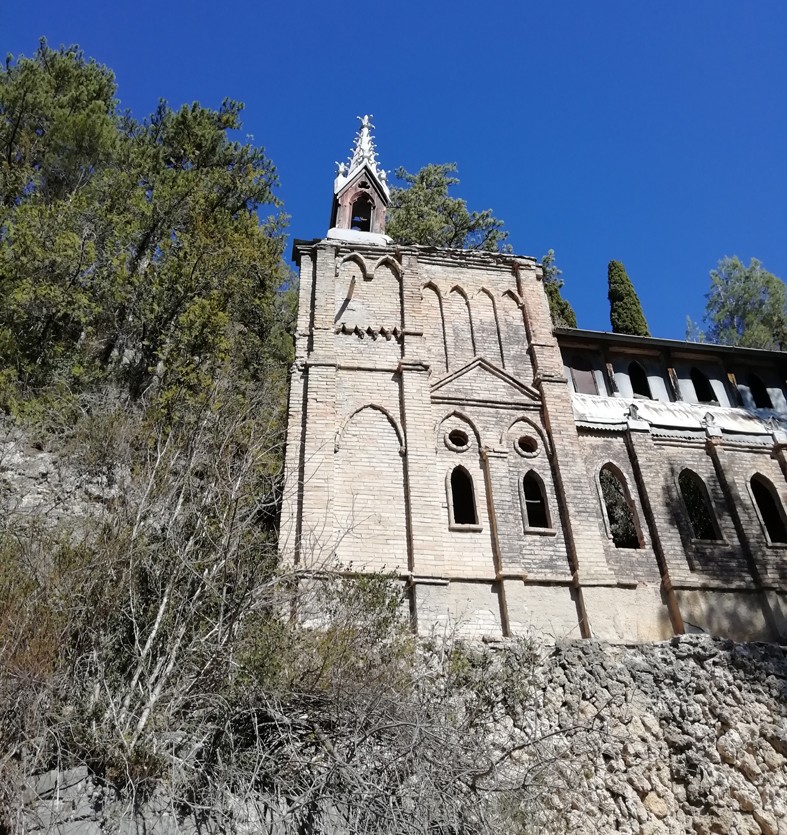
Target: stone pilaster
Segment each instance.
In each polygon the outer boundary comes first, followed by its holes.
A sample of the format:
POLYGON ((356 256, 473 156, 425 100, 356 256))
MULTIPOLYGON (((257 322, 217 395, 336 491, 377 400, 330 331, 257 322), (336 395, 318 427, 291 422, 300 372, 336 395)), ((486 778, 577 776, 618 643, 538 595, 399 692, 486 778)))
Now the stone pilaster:
POLYGON ((524 302, 531 341, 530 350, 535 372, 534 382, 541 395, 543 421, 549 434, 554 456, 555 489, 561 506, 561 519, 565 534, 569 561, 576 585, 608 585, 616 582, 607 562, 601 536, 597 493, 593 475, 587 471, 579 443, 568 384, 564 376, 560 349, 554 336, 547 298, 535 267, 530 264, 521 264, 519 271, 519 289, 524 302))
POLYGON ((300 561, 300 532, 303 509, 303 439, 305 418, 304 399, 306 380, 304 362, 293 364, 290 379, 285 457, 285 477, 283 489, 279 542, 279 552, 283 563, 291 565, 300 561))
POLYGON ((443 542, 443 530, 445 523, 441 509, 441 485, 438 478, 435 451, 435 434, 431 408, 430 373, 423 341, 423 323, 421 317, 421 293, 417 256, 408 253, 403 260, 402 289, 403 311, 403 359, 399 367, 401 391, 401 416, 406 438, 406 497, 407 503, 410 570, 414 576, 444 577, 443 542))
POLYGON ((786 482, 787 480, 787 432, 780 430, 776 430, 773 434, 774 441, 773 454, 779 465, 786 482))
POLYGON ((495 450, 483 449, 481 453, 484 471, 485 487, 490 534, 494 563, 495 580, 498 585, 498 599, 500 610, 501 631, 504 636, 511 635, 505 585, 503 573, 503 563, 500 544, 494 485, 499 484, 507 485, 507 452, 503 450, 495 450))
MULTIPOLYGON (((310 295, 310 303, 313 307, 305 368, 306 379, 303 400, 303 409, 308 418, 305 422, 302 444, 302 508, 309 510, 302 514, 300 529, 300 559, 305 566, 323 565, 333 557, 333 463, 335 432, 337 428, 336 383, 337 372, 334 339, 335 277, 335 248, 325 244, 315 247, 316 262, 310 266, 313 283, 310 295)), ((302 273, 307 272, 302 261, 302 273)))
MULTIPOLYGON (((780 634, 781 629, 771 606, 771 601, 765 590, 767 571, 759 563, 743 517, 744 498, 739 491, 734 475, 736 467, 734 459, 724 445, 721 434, 718 430, 708 428, 707 448, 714 464, 718 480, 727 500, 729 508, 754 586, 759 592, 764 621, 772 639, 780 634)), ((750 513, 748 522, 753 522, 753 513, 750 513)))
POLYGON ((430 403, 429 376, 428 368, 420 362, 403 360, 400 366, 402 412, 406 438, 406 495, 408 519, 410 569, 414 576, 440 577, 444 576, 443 553, 443 531, 445 524, 441 510, 441 499, 442 487, 439 483, 434 448, 435 442, 430 403))
MULTIPOLYGON (((648 424, 643 421, 630 420, 626 439, 631 463, 642 505, 643 514, 647 525, 652 548, 656 559, 661 577, 662 588, 675 634, 684 634, 685 629, 682 617, 671 582, 669 555, 662 541, 660 530, 668 531, 674 526, 666 514, 664 504, 651 500, 648 485, 658 485, 657 490, 663 490, 661 484, 663 477, 659 452, 654 446, 648 424)), ((685 561, 675 566, 680 572, 685 561)), ((675 554, 682 554, 682 549, 675 554)))

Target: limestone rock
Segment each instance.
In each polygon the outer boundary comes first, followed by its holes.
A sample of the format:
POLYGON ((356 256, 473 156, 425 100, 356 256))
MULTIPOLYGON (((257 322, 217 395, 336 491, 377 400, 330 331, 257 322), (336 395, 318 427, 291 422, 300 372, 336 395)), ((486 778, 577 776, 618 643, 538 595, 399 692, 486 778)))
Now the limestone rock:
POLYGON ((643 803, 648 810, 650 812, 659 818, 663 818, 667 816, 668 812, 668 808, 666 802, 660 797, 651 791, 644 799, 643 803))
MULTIPOLYGON (((700 835, 744 834, 787 835, 787 771, 787 718, 783 682, 787 681, 787 650, 762 644, 742 646, 706 637, 674 639, 664 644, 625 647, 578 641, 552 646, 545 654, 535 691, 543 694, 537 712, 539 733, 548 733, 557 766, 552 780, 565 788, 549 796, 554 827, 544 826, 542 832, 608 833, 667 835, 690 832, 700 835), (610 694, 609 681, 620 683, 626 693, 619 701, 610 694)), ((129 817, 129 807, 84 768, 30 776, 20 789, 28 832, 67 832, 71 835, 97 835, 196 832, 194 820, 177 820, 171 815, 172 801, 163 790, 129 817)), ((271 835, 288 835, 274 829, 271 835)), ((251 821, 245 830, 255 831, 251 821)), ((347 835, 338 830, 329 835, 347 835)))
POLYGON ((760 809, 753 810, 753 818, 759 826, 763 835, 781 835, 787 830, 787 826, 780 827, 774 816, 760 809))

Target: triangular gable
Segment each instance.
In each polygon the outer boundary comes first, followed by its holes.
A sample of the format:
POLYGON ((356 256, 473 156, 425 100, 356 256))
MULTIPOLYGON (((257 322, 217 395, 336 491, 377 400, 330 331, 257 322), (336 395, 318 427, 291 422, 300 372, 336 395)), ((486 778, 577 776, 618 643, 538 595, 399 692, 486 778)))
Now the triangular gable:
POLYGON ((364 178, 368 181, 379 198, 387 205, 389 201, 389 198, 382 186, 379 180, 379 175, 365 162, 361 167, 352 172, 351 176, 336 190, 335 195, 337 199, 344 193, 350 189, 356 186, 359 181, 364 178))
POLYGON ((461 368, 434 383, 431 387, 431 399, 446 402, 462 402, 484 404, 525 406, 540 402, 540 397, 537 391, 523 383, 482 357, 477 357, 461 368))

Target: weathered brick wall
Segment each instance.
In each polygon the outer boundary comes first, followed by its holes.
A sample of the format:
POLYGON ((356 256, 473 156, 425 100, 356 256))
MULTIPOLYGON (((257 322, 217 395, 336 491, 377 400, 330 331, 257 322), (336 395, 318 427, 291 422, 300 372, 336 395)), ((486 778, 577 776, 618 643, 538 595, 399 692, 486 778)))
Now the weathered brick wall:
POLYGON ((642 502, 625 440, 621 435, 607 432, 582 432, 580 436, 580 450, 591 480, 588 491, 595 503, 593 516, 601 535, 607 562, 617 581, 629 584, 641 582, 659 583, 660 575, 654 551, 652 538, 642 511, 642 502), (623 477, 634 504, 635 524, 641 533, 642 543, 640 548, 618 548, 614 545, 598 483, 598 475, 602 467, 609 463, 613 464, 623 477))
MULTIPOLYGON (((335 559, 360 569, 393 569, 407 580, 422 632, 437 624, 457 626, 469 634, 504 635, 533 627, 552 635, 578 634, 612 640, 657 640, 686 629, 757 638, 786 634, 787 547, 769 543, 750 493, 750 477, 757 471, 784 493, 785 447, 765 441, 746 443, 700 427, 701 418, 713 405, 690 405, 691 358, 675 359, 672 383, 663 370, 664 358, 657 348, 609 346, 593 361, 602 397, 616 387, 618 398, 631 394, 627 366, 635 358, 644 366, 654 398, 665 403, 678 396, 698 412, 697 431, 677 437, 648 424, 633 412, 609 429, 577 424, 573 410, 573 390, 553 328, 538 265, 532 260, 491 254, 366 246, 328 240, 301 247, 301 294, 290 406, 282 549, 285 557, 313 565, 335 559), (615 548, 599 488, 599 470, 611 463, 625 481, 640 532, 641 548, 615 548), (676 478, 688 467, 705 483, 722 540, 709 542, 694 540, 676 478), (453 524, 450 476, 459 465, 471 476, 478 524, 453 524), (546 504, 546 524, 529 526, 522 480, 532 472, 546 504), (467 433, 467 444, 460 448, 446 441, 453 429, 467 433)), ((733 384, 713 379, 720 402, 734 397, 733 384)), ((779 399, 772 379, 765 375, 774 404, 779 399)))
POLYGON ((344 426, 333 457, 335 493, 333 512, 334 531, 337 539, 336 554, 341 563, 357 570, 375 570, 406 571, 408 566, 403 468, 400 438, 388 415, 371 407, 365 407, 354 413, 344 426), (369 454, 370 445, 375 451, 374 457, 369 454))

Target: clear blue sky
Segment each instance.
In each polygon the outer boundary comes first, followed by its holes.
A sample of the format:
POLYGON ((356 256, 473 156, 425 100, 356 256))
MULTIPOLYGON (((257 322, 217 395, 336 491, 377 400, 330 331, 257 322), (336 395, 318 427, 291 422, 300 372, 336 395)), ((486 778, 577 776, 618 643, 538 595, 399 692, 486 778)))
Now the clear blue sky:
POLYGON ((605 269, 610 258, 623 261, 637 289, 654 336, 683 338, 686 314, 701 316, 710 270, 721 256, 758 257, 768 269, 787 281, 787 2, 783 0, 592 0, 525 2, 333 2, 177 2, 69 0, 14 0, 0 4, 0 44, 6 52, 31 54, 43 34, 53 46, 75 43, 116 72, 121 103, 142 119, 162 96, 174 106, 195 100, 216 107, 226 95, 246 102, 244 128, 277 164, 292 237, 319 237, 327 230, 335 161, 347 158, 359 114, 373 113, 381 165, 415 170, 429 162, 456 161, 462 181, 456 192, 474 209, 492 208, 506 223, 515 252, 540 257, 553 247, 581 327, 609 330, 605 269))

